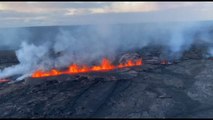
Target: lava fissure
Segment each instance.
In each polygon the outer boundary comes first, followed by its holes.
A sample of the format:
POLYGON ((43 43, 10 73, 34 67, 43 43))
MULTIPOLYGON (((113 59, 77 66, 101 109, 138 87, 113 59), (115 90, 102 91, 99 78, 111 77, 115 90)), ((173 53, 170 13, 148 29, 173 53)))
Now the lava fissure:
POLYGON ((105 58, 103 59, 102 60, 101 65, 97 65, 89 67, 90 66, 85 65, 79 66, 81 65, 74 64, 70 65, 67 70, 63 71, 57 70, 58 69, 53 69, 49 71, 44 72, 46 71, 39 70, 35 71, 32 75, 33 78, 47 77, 52 76, 56 76, 64 74, 74 74, 90 72, 102 71, 106 71, 122 68, 126 67, 139 66, 143 64, 142 59, 132 60, 128 60, 128 61, 124 63, 120 63, 119 65, 113 65, 109 59, 105 58))
POLYGON ((0 79, 0 83, 10 82, 9 81, 11 80, 4 79, 0 79))

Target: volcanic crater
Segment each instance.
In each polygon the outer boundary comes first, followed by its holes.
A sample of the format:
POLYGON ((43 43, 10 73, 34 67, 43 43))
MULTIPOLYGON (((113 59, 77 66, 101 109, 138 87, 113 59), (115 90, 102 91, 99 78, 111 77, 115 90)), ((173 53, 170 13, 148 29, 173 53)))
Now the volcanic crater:
MULTIPOLYGON (((11 80, 16 78, 16 76, 8 78, 0 83, 0 118, 21 118, 25 117, 44 118, 96 118, 145 118, 154 117, 158 118, 179 117, 213 117, 213 91, 212 87, 213 77, 213 62, 211 58, 204 57, 205 50, 201 47, 196 46, 185 52, 182 57, 176 60, 163 59, 157 48, 149 47, 128 52, 119 56, 118 63, 123 62, 129 59, 135 59, 142 58, 143 64, 136 66, 126 67, 119 69, 115 69, 107 71, 95 71, 76 74, 73 75, 65 74, 54 76, 34 78, 33 77, 25 78, 25 80, 12 83, 11 80)), ((4 55, 5 51, 0 52, 0 65, 1 69, 19 63, 13 51, 8 52, 7 56, 4 55)))

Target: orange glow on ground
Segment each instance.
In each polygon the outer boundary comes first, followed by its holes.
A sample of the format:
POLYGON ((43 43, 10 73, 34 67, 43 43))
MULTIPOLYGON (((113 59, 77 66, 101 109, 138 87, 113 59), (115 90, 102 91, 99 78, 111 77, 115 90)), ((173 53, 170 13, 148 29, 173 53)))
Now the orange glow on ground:
POLYGON ((33 73, 32 77, 34 78, 47 77, 52 76, 56 76, 64 74, 74 74, 90 72, 99 71, 106 71, 116 69, 122 68, 126 67, 139 66, 143 64, 142 59, 133 60, 129 60, 125 63, 117 65, 113 65, 109 59, 105 58, 103 59, 102 60, 101 65, 90 66, 90 67, 86 65, 82 65, 81 67, 81 65, 73 64, 69 66, 67 70, 63 71, 57 70, 58 69, 53 69, 49 71, 45 71, 47 72, 41 70, 37 70, 37 71, 33 73))
POLYGON ((0 79, 0 83, 10 82, 9 81, 9 80, 4 79, 0 79))

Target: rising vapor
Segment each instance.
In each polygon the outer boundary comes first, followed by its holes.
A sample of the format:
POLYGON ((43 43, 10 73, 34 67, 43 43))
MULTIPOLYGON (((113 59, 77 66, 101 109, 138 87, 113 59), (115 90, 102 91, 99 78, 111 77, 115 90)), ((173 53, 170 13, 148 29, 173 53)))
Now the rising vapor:
MULTIPOLYGON (((52 28, 46 29, 42 33, 41 31, 27 28, 20 29, 26 31, 21 38, 19 36, 21 31, 13 32, 12 37, 5 37, 8 32, 2 32, 3 44, 7 40, 11 41, 8 45, 19 47, 16 51, 16 55, 20 63, 20 64, 9 67, 4 69, 0 71, 0 78, 6 78, 15 75, 21 75, 17 80, 21 80, 27 77, 31 76, 32 73, 39 69, 42 70, 49 70, 53 68, 62 69, 68 66, 73 63, 82 64, 90 64, 95 61, 100 63, 100 59, 104 57, 110 58, 111 60, 115 59, 116 55, 121 51, 126 51, 136 49, 140 49, 146 46, 151 45, 156 45, 163 46, 165 54, 166 52, 168 59, 180 58, 184 51, 188 50, 193 43, 197 42, 197 38, 203 42, 208 44, 212 43, 212 38, 208 30, 210 30, 205 24, 197 22, 198 23, 160 23, 138 24, 116 25, 98 25, 94 26, 62 27, 52 28), (207 31, 202 31, 203 29, 207 29, 207 31), (14 42, 12 41, 19 41, 19 43, 14 42), (199 36, 196 34, 199 33, 199 36)), ((208 53, 213 56, 213 46, 210 45, 208 53)))

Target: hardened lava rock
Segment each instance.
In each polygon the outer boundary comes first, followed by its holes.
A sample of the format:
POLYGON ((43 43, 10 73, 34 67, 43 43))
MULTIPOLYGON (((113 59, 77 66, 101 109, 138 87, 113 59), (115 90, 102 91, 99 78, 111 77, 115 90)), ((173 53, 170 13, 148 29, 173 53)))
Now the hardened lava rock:
MULTIPOLYGON (((213 79, 213 60, 200 58, 198 59, 191 58, 187 59, 181 59, 177 64, 161 65, 163 64, 143 63, 145 65, 119 69, 103 72, 95 72, 73 75, 63 75, 51 77, 37 78, 27 78, 23 81, 12 84, 8 84, 0 85, 0 118, 184 118, 199 118, 213 117, 213 106, 212 102, 213 98, 212 83, 213 79)), ((154 55, 145 59, 152 58, 156 60, 154 55)), ((129 58, 127 53, 123 58, 129 58)), ((135 54, 133 58, 137 58, 138 55, 135 54)))

